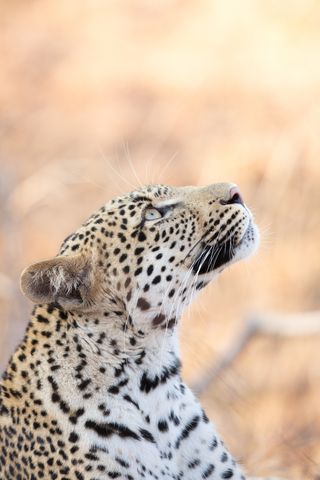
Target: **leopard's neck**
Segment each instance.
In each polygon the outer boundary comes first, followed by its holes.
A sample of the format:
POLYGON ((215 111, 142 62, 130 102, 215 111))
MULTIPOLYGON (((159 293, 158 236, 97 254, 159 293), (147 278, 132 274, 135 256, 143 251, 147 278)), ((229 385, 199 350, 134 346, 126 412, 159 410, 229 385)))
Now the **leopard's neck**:
POLYGON ((171 328, 167 330, 152 329, 147 332, 137 328, 135 318, 125 322, 111 316, 100 315, 88 317, 65 311, 58 305, 36 305, 23 341, 11 360, 5 376, 5 382, 31 391, 35 397, 45 397, 66 410, 77 410, 83 402, 98 403, 103 398, 120 394, 122 389, 126 386, 138 391, 147 393, 168 382, 180 385, 180 364, 176 329, 171 328))

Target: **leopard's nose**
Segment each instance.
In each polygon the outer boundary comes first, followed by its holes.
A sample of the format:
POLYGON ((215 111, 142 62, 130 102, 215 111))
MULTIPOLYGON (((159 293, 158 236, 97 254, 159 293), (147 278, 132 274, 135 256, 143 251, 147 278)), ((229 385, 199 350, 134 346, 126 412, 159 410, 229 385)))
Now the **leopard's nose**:
POLYGON ((220 204, 224 205, 229 204, 239 204, 244 205, 244 202, 239 189, 237 186, 232 186, 229 191, 228 199, 222 199, 220 200, 220 204))

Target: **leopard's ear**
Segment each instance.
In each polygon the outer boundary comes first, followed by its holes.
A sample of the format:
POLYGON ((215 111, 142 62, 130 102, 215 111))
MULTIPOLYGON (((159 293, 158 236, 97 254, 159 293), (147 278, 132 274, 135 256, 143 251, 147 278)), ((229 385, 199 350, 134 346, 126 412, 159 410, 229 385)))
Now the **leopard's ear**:
POLYGON ((32 301, 36 303, 49 303, 56 302, 67 308, 84 308, 94 303, 97 290, 92 259, 83 254, 78 254, 69 256, 59 256, 52 259, 36 263, 25 269, 21 276, 21 289, 24 295, 32 301))

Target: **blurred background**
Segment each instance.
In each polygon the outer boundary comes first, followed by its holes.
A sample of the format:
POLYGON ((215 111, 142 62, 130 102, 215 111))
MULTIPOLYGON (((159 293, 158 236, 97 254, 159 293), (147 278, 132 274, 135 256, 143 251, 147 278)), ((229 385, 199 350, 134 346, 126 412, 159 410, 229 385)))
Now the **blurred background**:
POLYGON ((288 479, 320 479, 320 322, 310 330, 306 313, 319 310, 320 296, 319 268, 320 264, 320 3, 316 0, 219 0, 91 0, 59 2, 51 0, 0 1, 0 254, 0 367, 2 372, 12 351, 22 337, 31 306, 19 292, 19 273, 29 264, 55 255, 62 239, 79 226, 88 215, 112 197, 146 183, 190 184, 199 185, 222 181, 237 182, 261 229, 262 241, 257 256, 226 271, 219 280, 204 291, 184 316, 181 332, 185 379, 193 385, 215 368, 236 344, 251 315, 275 313, 279 316, 272 333, 261 332, 251 338, 204 389, 200 399, 234 453, 254 475, 275 474, 288 479), (281 333, 282 316, 288 327, 281 333))

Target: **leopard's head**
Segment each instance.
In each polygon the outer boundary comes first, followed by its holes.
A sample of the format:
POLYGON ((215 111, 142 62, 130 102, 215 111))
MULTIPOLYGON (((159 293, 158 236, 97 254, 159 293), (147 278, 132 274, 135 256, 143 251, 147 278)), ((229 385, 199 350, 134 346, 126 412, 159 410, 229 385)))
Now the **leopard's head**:
POLYGON ((64 309, 96 315, 101 314, 124 321, 139 322, 152 328, 169 328, 174 326, 183 309, 191 300, 195 294, 217 276, 227 266, 252 254, 258 246, 259 234, 251 213, 244 202, 238 188, 233 184, 219 183, 203 187, 172 187, 161 185, 151 185, 112 200, 95 213, 74 233, 64 241, 57 257, 31 266, 23 272, 21 284, 23 292, 36 303, 59 303, 64 309))

